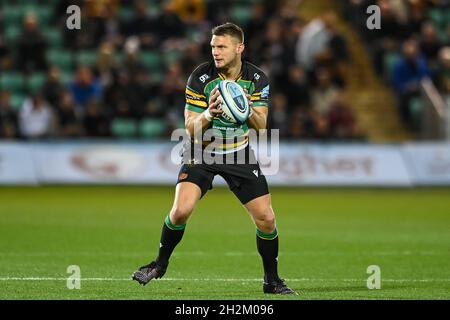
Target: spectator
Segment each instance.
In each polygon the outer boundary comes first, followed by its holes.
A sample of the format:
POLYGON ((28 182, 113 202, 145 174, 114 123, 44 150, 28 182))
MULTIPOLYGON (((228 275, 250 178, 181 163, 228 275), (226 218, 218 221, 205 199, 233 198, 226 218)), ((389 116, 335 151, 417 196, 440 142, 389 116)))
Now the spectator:
POLYGON ((61 93, 60 99, 56 105, 57 114, 57 118, 58 136, 66 138, 71 138, 80 136, 81 132, 81 128, 75 112, 75 105, 72 97, 69 91, 65 91, 61 93))
POLYGON ((208 60, 206 59, 202 59, 202 52, 200 44, 196 42, 192 42, 188 44, 185 52, 182 58, 181 59, 180 63, 183 69, 183 73, 188 75, 191 71, 195 69, 198 64, 198 61, 208 60))
POLYGON ((419 54, 417 42, 414 40, 406 40, 403 45, 403 57, 394 65, 392 77, 392 81, 399 98, 400 113, 404 121, 408 124, 410 124, 411 117, 409 105, 412 98, 417 97, 420 93, 420 81, 424 78, 429 76, 429 70, 427 66, 427 61, 419 54))
POLYGON ((407 24, 406 25, 406 37, 410 37, 416 34, 420 34, 422 26, 426 20, 425 12, 426 13, 425 5, 424 1, 410 1, 410 10, 407 24))
POLYGON ((185 24, 189 26, 195 26, 199 24, 204 22, 206 15, 205 16, 206 11, 205 0, 172 0, 171 4, 173 9, 185 24))
POLYGON ((93 99, 87 103, 86 112, 83 118, 83 123, 86 136, 93 137, 106 137, 110 136, 110 128, 109 119, 100 106, 98 102, 93 99))
POLYGON ((356 118, 346 100, 344 95, 341 91, 336 97, 330 107, 328 114, 329 127, 330 131, 330 136, 332 139, 339 140, 353 139, 359 137, 358 130, 356 124, 356 118))
POLYGON ((314 128, 314 139, 319 140, 328 140, 331 136, 330 127, 330 123, 328 117, 328 115, 323 113, 314 112, 313 114, 314 128))
POLYGON ((85 0, 85 4, 83 8, 87 13, 87 16, 89 20, 89 33, 91 34, 95 44, 101 43, 103 39, 107 32, 107 22, 111 17, 115 17, 119 8, 119 0, 85 0))
POLYGON ((61 81, 61 77, 59 68, 53 65, 49 70, 47 75, 47 79, 42 89, 43 94, 45 99, 49 102, 50 105, 55 106, 59 103, 62 94, 65 89, 65 87, 61 81))
POLYGON ((439 55, 439 71, 437 75, 438 81, 438 87, 446 97, 447 99, 450 98, 450 47, 445 47, 440 50, 439 55))
POLYGON ((186 26, 179 17, 174 10, 170 0, 165 0, 162 5, 161 12, 157 18, 156 23, 158 27, 158 33, 160 37, 160 43, 164 42, 170 39, 180 39, 184 37, 186 26))
POLYGON ((112 74, 113 69, 116 67, 115 58, 115 49, 113 43, 108 41, 105 41, 99 46, 97 60, 97 68, 99 75, 100 81, 103 86, 111 82, 112 74))
POLYGON ((145 109, 144 116, 153 118, 154 119, 159 119, 164 122, 165 112, 160 100, 153 99, 149 99, 145 107, 145 109))
POLYGON ((249 49, 251 48, 250 43, 253 42, 262 42, 262 37, 261 30, 265 30, 266 26, 267 16, 266 8, 263 3, 257 2, 253 4, 251 10, 252 12, 251 17, 244 28, 245 35, 249 42, 249 49))
POLYGON ((328 70, 324 68, 319 68, 316 75, 317 79, 317 85, 312 91, 312 102, 313 110, 320 115, 326 114, 329 111, 332 101, 334 101, 338 93, 338 88, 332 84, 331 76, 328 70))
POLYGON ((93 99, 100 100, 102 96, 102 88, 99 80, 95 79, 93 74, 90 68, 86 66, 80 66, 77 71, 75 79, 69 86, 69 89, 73 97, 78 109, 83 112, 88 102, 93 99))
POLYGON ((11 53, 8 47, 5 42, 5 38, 2 31, 0 31, 0 71, 8 69, 12 66, 12 60, 10 54, 11 53))
POLYGON ((316 18, 307 24, 302 31, 299 36, 296 47, 296 59, 297 63, 308 71, 313 70, 315 66, 315 59, 316 55, 323 52, 327 47, 330 37, 330 35, 327 30, 323 18, 316 18))
POLYGON ((380 74, 384 74, 384 57, 387 52, 390 52, 396 49, 396 42, 400 40, 405 35, 404 27, 392 6, 390 1, 382 0, 377 3, 380 8, 380 25, 384 27, 375 31, 368 30, 364 23, 364 34, 365 38, 370 39, 368 44, 373 52, 373 60, 376 71, 380 74))
POLYGON ((310 105, 310 90, 307 78, 306 73, 303 68, 297 65, 292 65, 288 70, 288 78, 285 84, 282 86, 283 92, 287 97, 289 106, 304 105, 310 105))
POLYGON ((288 115, 287 100, 285 95, 279 93, 274 95, 273 94, 271 105, 271 115, 269 118, 269 128, 274 129, 278 129, 281 137, 287 136, 288 126, 287 128, 288 119, 288 115))
POLYGON ((122 71, 114 71, 113 74, 111 83, 105 88, 104 95, 104 103, 107 108, 109 114, 118 114, 118 105, 119 101, 126 100, 128 96, 127 88, 129 83, 129 73, 122 71))
POLYGON ((288 137, 292 139, 314 139, 316 131, 311 109, 302 107, 300 106, 296 106, 290 116, 288 123, 288 137))
POLYGON ((421 39, 419 44, 421 52, 430 64, 430 68, 433 70, 437 70, 437 59, 438 53, 442 45, 441 41, 439 40, 435 26, 432 22, 428 21, 422 25, 421 39))
MULTIPOLYGON (((179 111, 177 110, 181 110, 177 107, 184 104, 184 98, 185 84, 183 80, 181 65, 178 63, 174 63, 169 65, 162 82, 160 93, 163 100, 164 105, 170 108, 179 111)), ((179 115, 182 116, 182 114, 179 115)))
POLYGON ((0 138, 3 139, 3 138, 10 139, 18 137, 17 119, 17 115, 15 111, 12 107, 10 103, 10 93, 7 91, 0 91, 0 138))
POLYGON ((286 49, 284 43, 283 22, 277 18, 273 18, 268 21, 267 26, 265 32, 265 38, 259 53, 264 61, 270 65, 269 73, 274 83, 282 83, 284 76, 284 69, 283 58, 285 54, 286 49))
POLYGON ((157 35, 158 31, 155 19, 149 16, 148 11, 148 7, 146 1, 139 0, 134 3, 134 13, 132 17, 127 21, 123 23, 124 27, 123 27, 125 36, 128 37, 134 36, 138 37, 139 41, 143 48, 147 49, 156 47, 158 39, 157 35))
POLYGON ((42 71, 46 71, 47 67, 46 54, 47 44, 46 40, 40 30, 39 27, 37 18, 34 13, 29 13, 24 18, 23 25, 23 29, 17 40, 17 67, 25 72, 42 71))
POLYGON ((146 104, 150 97, 158 96, 158 86, 150 83, 148 74, 142 70, 140 70, 131 77, 127 88, 127 92, 128 98, 127 100, 131 107, 131 112, 133 116, 138 117, 145 113, 146 104))
POLYGON ((41 93, 37 93, 25 100, 19 114, 19 124, 21 135, 28 139, 36 139, 49 137, 53 132, 54 125, 53 124, 53 114, 52 109, 44 99, 43 95, 41 93))

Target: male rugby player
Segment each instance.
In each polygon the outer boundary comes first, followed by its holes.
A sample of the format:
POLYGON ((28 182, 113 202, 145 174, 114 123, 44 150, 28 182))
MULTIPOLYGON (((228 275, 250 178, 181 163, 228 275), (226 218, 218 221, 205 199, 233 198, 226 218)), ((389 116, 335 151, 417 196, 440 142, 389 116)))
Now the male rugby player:
POLYGON ((256 226, 256 239, 258 251, 262 258, 264 273, 263 293, 276 294, 297 294, 289 288, 279 276, 277 269, 279 245, 275 217, 271 204, 271 198, 266 180, 249 145, 249 127, 257 130, 266 129, 267 124, 269 89, 268 79, 262 71, 252 64, 241 59, 244 48, 244 36, 241 28, 231 22, 212 28, 211 44, 213 61, 204 63, 197 67, 190 76, 186 88, 185 125, 191 141, 183 153, 183 164, 179 173, 173 206, 163 225, 158 257, 149 264, 142 267, 134 273, 132 279, 144 285, 154 278, 161 278, 165 273, 169 263, 169 259, 175 247, 182 239, 187 221, 199 200, 211 189, 214 176, 218 174, 224 178, 231 190, 239 199, 251 216, 256 226), (250 115, 244 124, 238 125, 228 121, 220 109, 221 99, 217 86, 219 82, 226 79, 235 81, 246 90, 251 110, 250 115), (225 157, 243 155, 245 162, 223 163, 205 163, 196 157, 196 149, 206 153, 213 142, 213 154, 225 157), (194 139, 196 130, 204 131, 213 128, 215 141, 198 142, 194 139))

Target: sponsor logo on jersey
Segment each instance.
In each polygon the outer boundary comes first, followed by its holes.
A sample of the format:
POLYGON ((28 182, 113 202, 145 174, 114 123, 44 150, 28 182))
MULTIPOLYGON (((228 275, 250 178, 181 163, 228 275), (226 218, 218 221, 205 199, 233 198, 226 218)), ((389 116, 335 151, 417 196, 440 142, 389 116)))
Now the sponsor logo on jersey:
POLYGON ((263 88, 261 95, 262 100, 263 99, 267 99, 269 96, 269 85, 267 85, 267 86, 263 88))
POLYGON ((199 80, 203 83, 205 83, 206 80, 210 78, 210 76, 206 74, 203 74, 203 75, 199 77, 199 80))

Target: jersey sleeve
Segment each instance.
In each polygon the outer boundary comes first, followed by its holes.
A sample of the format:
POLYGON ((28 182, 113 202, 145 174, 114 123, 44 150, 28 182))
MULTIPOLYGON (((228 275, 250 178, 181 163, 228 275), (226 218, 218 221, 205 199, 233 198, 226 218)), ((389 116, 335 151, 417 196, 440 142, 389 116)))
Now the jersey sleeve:
POLYGON ((199 80, 193 72, 189 78, 186 86, 185 93, 185 97, 186 101, 185 105, 185 109, 196 112, 200 113, 207 109, 208 104, 207 99, 203 92, 203 87, 199 80))
POLYGON ((269 82, 268 77, 263 73, 258 73, 260 72, 256 73, 255 74, 253 82, 255 87, 254 91, 251 95, 251 100, 253 103, 253 107, 268 107, 269 103, 269 82))

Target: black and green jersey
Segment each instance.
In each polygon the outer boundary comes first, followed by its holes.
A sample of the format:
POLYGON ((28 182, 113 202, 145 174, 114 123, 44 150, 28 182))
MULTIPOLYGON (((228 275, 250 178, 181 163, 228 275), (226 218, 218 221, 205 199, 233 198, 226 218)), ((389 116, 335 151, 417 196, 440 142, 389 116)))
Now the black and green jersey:
MULTIPOLYGON (((189 77, 186 88, 186 102, 185 109, 192 111, 201 113, 207 109, 210 93, 217 84, 226 78, 216 68, 213 61, 202 64, 195 69, 189 77)), ((214 138, 211 143, 214 148, 216 153, 225 153, 234 152, 245 148, 248 144, 248 139, 249 129, 246 123, 239 125, 230 122, 220 116, 213 118, 210 126, 213 130, 213 134, 214 138)), ((238 77, 235 81, 243 88, 247 90, 251 96, 253 107, 268 107, 269 95, 269 82, 267 77, 262 70, 249 62, 243 61, 241 71, 238 77)), ((210 144, 208 142, 203 144, 210 144)))

